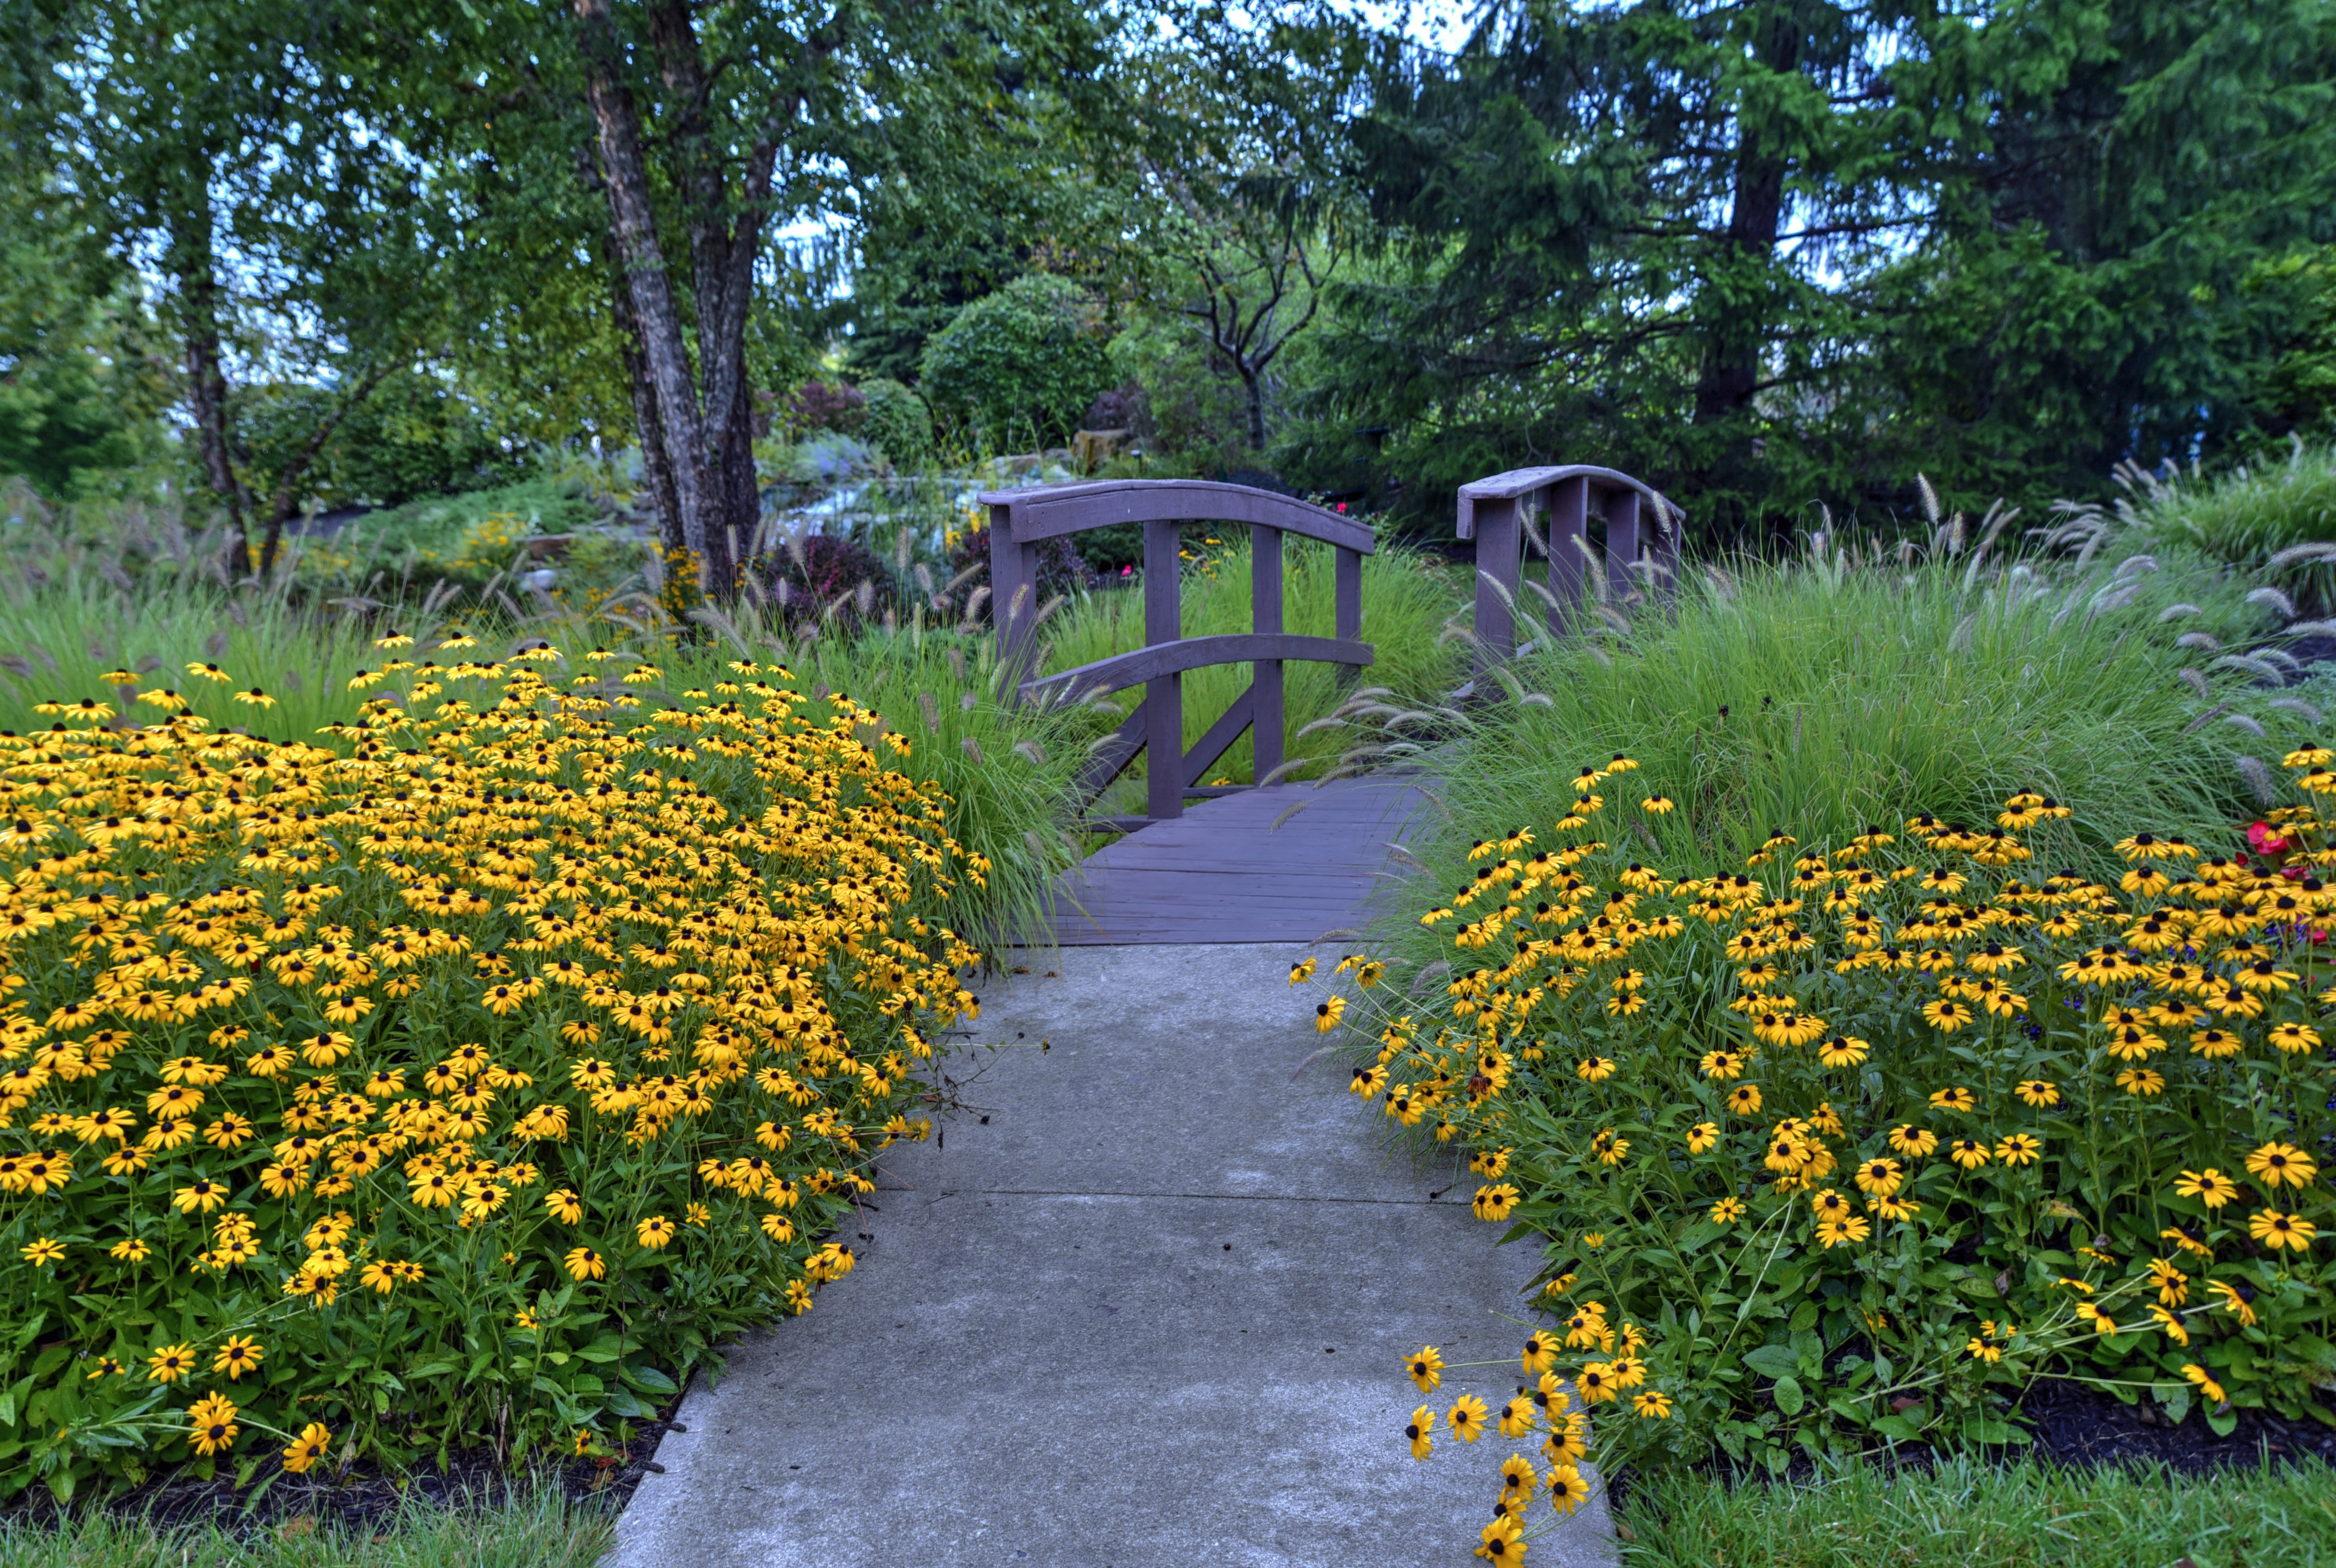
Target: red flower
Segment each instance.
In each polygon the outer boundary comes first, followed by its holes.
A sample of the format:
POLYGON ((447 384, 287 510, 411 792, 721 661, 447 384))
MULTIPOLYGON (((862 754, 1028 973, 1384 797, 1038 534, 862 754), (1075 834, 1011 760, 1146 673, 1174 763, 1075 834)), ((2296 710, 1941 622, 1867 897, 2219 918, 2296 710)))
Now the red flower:
POLYGON ((2263 821, 2257 820, 2245 830, 2248 842, 2256 853, 2267 856, 2278 855, 2286 852, 2292 842, 2289 839, 2279 834, 2263 821))

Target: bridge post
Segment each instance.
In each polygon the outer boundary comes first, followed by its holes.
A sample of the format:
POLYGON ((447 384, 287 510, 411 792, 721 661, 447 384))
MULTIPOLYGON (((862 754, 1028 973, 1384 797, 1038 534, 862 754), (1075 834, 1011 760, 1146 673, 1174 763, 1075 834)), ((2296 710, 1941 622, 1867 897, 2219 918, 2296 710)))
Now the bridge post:
MULTIPOLYGON (((1156 822, 1183 815, 1183 717, 1181 674, 1172 672, 1145 683, 1147 815, 1156 822)), ((1175 642, 1181 638, 1181 569, 1180 522, 1172 520, 1144 522, 1145 644, 1149 647, 1175 642)))
POLYGON ((1018 687, 1035 673, 1037 583, 1036 547, 1013 539, 1010 505, 993 502, 989 507, 989 536, 991 611, 998 639, 998 691, 1009 705, 1019 702, 1018 687))
POLYGON ((1463 485, 1459 491, 1457 535, 1475 541, 1478 574, 1475 598, 1479 669, 1514 657, 1518 642, 1514 607, 1521 587, 1527 517, 1537 502, 1546 506, 1550 604, 1545 616, 1552 635, 1562 636, 1576 627, 1587 595, 1591 554, 1588 529, 1595 492, 1606 531, 1604 574, 1610 593, 1618 599, 1638 589, 1650 599, 1669 594, 1679 558, 1679 510, 1643 482, 1620 472, 1582 464, 1509 471, 1463 485))
MULTIPOLYGON (((1252 665, 1251 722, 1253 754, 1252 782, 1263 780, 1282 764, 1284 738, 1284 662, 1260 659, 1252 665)), ((1264 523, 1251 524, 1252 582, 1252 631, 1260 634, 1280 634, 1283 630, 1283 531, 1264 523)))

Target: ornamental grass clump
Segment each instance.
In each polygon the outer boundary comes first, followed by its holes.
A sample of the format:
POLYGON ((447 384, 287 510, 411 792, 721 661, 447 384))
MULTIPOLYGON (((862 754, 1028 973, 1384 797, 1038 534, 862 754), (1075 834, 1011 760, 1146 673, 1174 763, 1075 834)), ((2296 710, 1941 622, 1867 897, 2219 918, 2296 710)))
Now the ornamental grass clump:
MULTIPOLYGON (((1544 1242, 1543 1310, 1497 1429, 1543 1440, 1538 1480, 1504 1473, 1504 1513, 1522 1532, 1534 1488, 1578 1499, 1584 1407, 1601 1468, 1708 1456, 1768 1464, 1910 1444, 2017 1441, 2005 1399, 2048 1370, 2231 1431, 2242 1408, 2334 1421, 2336 1281, 2324 1261, 2332 1065, 2323 1037, 2336 988, 2323 938, 2336 847, 2315 803, 2336 790, 2336 750, 2308 746, 2285 757, 2300 802, 2268 813, 2246 852, 2136 829, 2117 839, 2109 881, 2060 869, 2082 850, 2068 804, 2025 790, 1978 823, 1913 814, 1822 844, 1775 830, 1738 871, 1674 881, 1634 853, 1627 823, 1596 839, 1611 792, 1630 817, 1669 808, 1633 785, 1631 760, 1581 769, 1562 819, 1475 844, 1469 880, 1420 920, 1449 952, 1382 1013, 1381 1048, 1352 1083, 1392 1121, 1467 1149, 1477 1215, 1544 1242)), ((1446 1368, 1429 1349, 1407 1368, 1426 1392, 1446 1368)), ((1431 1411, 1409 1433, 1423 1456, 1431 1411)), ((1446 1422, 1472 1442, 1477 1415, 1446 1422)))
POLYGON ((714 688, 661 697, 654 665, 595 650, 571 677, 549 646, 498 662, 415 663, 391 636, 389 664, 352 684, 389 685, 318 745, 229 734, 196 711, 123 728, 107 703, 63 704, 54 729, 0 741, 0 1491, 125 1478, 180 1459, 230 1466, 238 1478, 492 1444, 505 1455, 588 1451, 665 1398, 725 1334, 811 1304, 854 1260, 831 1232, 876 1148, 926 1129, 905 1114, 928 1035, 977 1010, 958 976, 974 954, 942 919, 954 889, 988 871, 944 832, 945 795, 893 770, 910 745, 848 698, 809 696, 785 670, 735 660, 714 688))

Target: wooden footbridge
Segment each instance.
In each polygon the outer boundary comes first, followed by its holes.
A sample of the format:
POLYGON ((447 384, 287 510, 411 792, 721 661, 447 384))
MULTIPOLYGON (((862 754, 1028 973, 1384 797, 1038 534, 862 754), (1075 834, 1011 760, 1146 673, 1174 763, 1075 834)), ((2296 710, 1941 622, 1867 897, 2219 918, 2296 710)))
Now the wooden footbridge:
MULTIPOLYGON (((1056 891, 1054 940, 1077 945, 1307 941, 1362 925, 1397 886, 1390 855, 1426 823, 1426 780, 1394 773, 1293 785, 1273 782, 1285 758, 1283 668, 1290 662, 1329 662, 1354 679, 1376 657, 1362 635, 1362 558, 1376 549, 1370 528, 1336 511, 1263 490, 1196 481, 1121 481, 988 492, 992 600, 1004 669, 1025 702, 1083 702, 1143 687, 1143 699, 1081 773, 1079 807, 1085 813, 1141 755, 1145 761, 1145 813, 1088 818, 1126 834, 1089 857, 1056 891), (1038 545, 1050 539, 1125 522, 1143 527, 1144 646, 1051 676, 1037 676, 1038 545), (1252 625, 1250 633, 1185 638, 1182 627, 1182 528, 1194 522, 1251 530, 1252 625), (1334 636, 1324 638, 1283 631, 1284 537, 1294 533, 1334 547, 1334 636), (1186 751, 1183 675, 1225 663, 1251 665, 1252 682, 1186 751), (1244 733, 1251 734, 1255 784, 1210 786, 1200 782, 1244 733)), ((1483 657, 1512 655, 1523 556, 1530 544, 1550 558, 1547 617, 1552 635, 1563 635, 1602 579, 1608 592, 1659 593, 1677 570, 1677 510, 1647 485, 1612 470, 1578 465, 1512 471, 1462 488, 1458 535, 1477 546, 1476 624, 1483 657), (1602 552, 1591 549, 1591 524, 1603 528, 1602 552)))

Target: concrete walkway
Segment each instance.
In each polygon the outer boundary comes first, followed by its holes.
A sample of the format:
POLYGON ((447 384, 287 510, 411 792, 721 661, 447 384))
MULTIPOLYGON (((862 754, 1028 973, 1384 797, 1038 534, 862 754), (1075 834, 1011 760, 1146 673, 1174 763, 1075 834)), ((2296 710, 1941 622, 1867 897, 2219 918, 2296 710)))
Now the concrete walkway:
MULTIPOLYGON (((1506 1361, 1446 1379, 1438 1411, 1460 1390, 1505 1398, 1517 1380, 1520 1300, 1533 1260, 1474 1219, 1450 1166, 1426 1176, 1380 1152, 1373 1128, 1309 1026, 1322 988, 1286 985, 1298 947, 1071 948, 987 995, 978 1036, 1005 1048, 961 1052, 949 1065, 966 1106, 938 1142, 894 1149, 852 1241, 862 1261, 807 1314, 736 1349, 718 1389, 697 1386, 622 1521, 613 1563, 624 1568, 852 1568, 904 1563, 1046 1568, 1175 1568, 1218 1564, 1407 1568, 1468 1563, 1512 1444, 1492 1435, 1467 1449, 1445 1434, 1425 1466, 1409 1459, 1401 1429, 1418 1397, 1401 1375, 1401 1357, 1426 1340, 1453 1361, 1506 1361)), ((1603 1514, 1588 1509, 1533 1545, 1533 1568, 1571 1568, 1611 1561, 1603 1514)))

